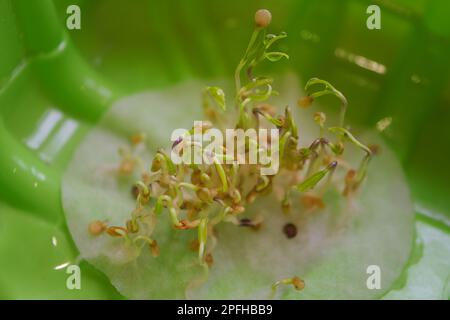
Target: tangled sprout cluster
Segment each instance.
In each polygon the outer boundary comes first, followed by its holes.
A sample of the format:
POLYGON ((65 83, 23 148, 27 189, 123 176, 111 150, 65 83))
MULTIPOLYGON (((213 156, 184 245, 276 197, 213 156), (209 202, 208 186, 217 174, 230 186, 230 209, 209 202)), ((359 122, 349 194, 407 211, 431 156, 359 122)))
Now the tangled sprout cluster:
MULTIPOLYGON (((273 79, 254 75, 254 67, 266 60, 273 62, 289 58, 285 52, 271 50, 275 43, 288 35, 284 33, 277 35, 265 33, 272 17, 268 10, 258 10, 255 16, 255 29, 243 57, 236 68, 235 77, 236 94, 234 98, 235 110, 227 110, 224 91, 218 87, 207 87, 203 93, 203 108, 209 121, 202 122, 201 128, 191 128, 190 135, 196 129, 204 133, 214 127, 231 127, 243 129, 266 127, 276 128, 279 133, 279 154, 280 164, 278 174, 267 176, 260 174, 260 164, 223 164, 218 155, 212 155, 213 164, 174 164, 167 150, 158 150, 152 161, 149 171, 144 170, 142 178, 131 188, 136 199, 136 206, 123 226, 112 226, 103 221, 94 221, 89 226, 89 231, 94 237, 103 234, 122 239, 140 250, 148 246, 153 257, 157 257, 159 253, 158 242, 152 236, 157 216, 167 213, 175 230, 187 230, 196 229, 198 234, 197 240, 189 244, 190 249, 197 251, 199 264, 207 270, 213 265, 213 250, 216 242, 215 227, 221 223, 229 223, 258 230, 264 222, 262 217, 241 218, 247 207, 257 199, 281 189, 280 211, 287 213, 291 210, 291 199, 295 193, 303 193, 304 205, 320 208, 324 206, 320 194, 304 193, 314 188, 325 189, 333 182, 333 174, 343 158, 345 143, 350 142, 362 150, 364 154, 358 169, 349 169, 344 177, 343 196, 349 197, 359 188, 365 177, 373 150, 362 143, 343 125, 347 104, 346 98, 328 82, 315 78, 307 82, 305 89, 308 95, 298 101, 299 107, 307 107, 316 99, 325 95, 337 96, 341 103, 341 112, 338 126, 326 127, 326 115, 321 112, 314 113, 314 120, 320 128, 320 136, 307 147, 299 147, 299 133, 290 108, 286 107, 282 114, 277 114, 277 109, 265 101, 278 94, 272 87, 273 79), (325 138, 326 129, 334 135, 334 141, 325 138), (279 184, 277 176, 291 177, 279 184), (234 118, 234 123, 223 123, 227 117, 234 118)), ((124 154, 119 167, 119 175, 129 175, 143 164, 141 160, 131 154, 124 154)), ((295 276, 288 279, 283 279, 273 284, 273 290, 279 285, 292 285, 299 290, 304 287, 304 281, 295 276)), ((288 238, 296 235, 297 231, 293 225, 285 225, 284 232, 288 238)), ((131 138, 132 146, 142 144, 144 137, 138 134, 131 138)), ((174 142, 172 149, 190 141, 185 135, 174 142)), ((247 152, 251 143, 258 148, 268 148, 250 139, 245 146, 247 152)))

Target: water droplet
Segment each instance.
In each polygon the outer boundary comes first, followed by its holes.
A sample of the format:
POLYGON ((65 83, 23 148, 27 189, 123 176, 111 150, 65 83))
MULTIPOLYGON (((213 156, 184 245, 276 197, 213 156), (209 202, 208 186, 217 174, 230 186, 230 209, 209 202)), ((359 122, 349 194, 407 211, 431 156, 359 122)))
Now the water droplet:
POLYGON ((52 238, 52 244, 55 248, 58 244, 58 241, 56 237, 54 235, 52 238))
POLYGON ((69 262, 65 262, 61 264, 54 267, 54 270, 59 270, 63 269, 69 265, 71 263, 69 262))

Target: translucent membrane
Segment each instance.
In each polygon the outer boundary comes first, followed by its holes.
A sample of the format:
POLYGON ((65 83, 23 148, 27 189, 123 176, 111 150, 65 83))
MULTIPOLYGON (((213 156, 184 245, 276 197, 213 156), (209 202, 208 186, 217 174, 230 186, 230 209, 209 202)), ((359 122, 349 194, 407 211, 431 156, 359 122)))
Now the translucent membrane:
MULTIPOLYGON (((117 149, 126 144, 129 136, 138 132, 146 132, 149 151, 171 146, 170 135, 173 129, 192 127, 193 121, 202 119, 200 98, 201 84, 190 82, 163 91, 143 93, 125 98, 115 104, 79 147, 64 177, 62 195, 65 212, 71 233, 83 257, 107 275, 115 287, 126 297, 139 299, 154 298, 218 298, 231 299, 246 298, 253 299, 270 297, 272 283, 281 279, 299 275, 307 285, 303 291, 297 291, 290 286, 280 287, 275 297, 289 299, 326 298, 356 298, 367 299, 381 297, 399 276, 409 256, 413 242, 413 211, 406 182, 399 163, 386 145, 373 135, 362 136, 362 140, 368 143, 378 143, 382 152, 371 161, 368 176, 360 193, 350 201, 340 195, 341 189, 331 188, 324 195, 325 208, 308 214, 301 204, 299 193, 293 196, 293 211, 288 215, 282 214, 279 202, 272 196, 258 200, 246 210, 243 217, 264 216, 263 227, 258 231, 225 223, 218 225, 216 233, 218 241, 213 253, 214 262, 206 282, 198 287, 204 271, 197 265, 197 253, 188 249, 188 243, 197 238, 197 230, 179 231, 172 228, 166 213, 159 217, 152 237, 157 240, 160 247, 160 257, 154 258, 147 249, 139 255, 122 240, 104 235, 96 237, 89 235, 87 227, 94 220, 106 220, 109 225, 123 225, 135 205, 129 190, 138 176, 120 179, 109 169, 121 161, 117 149), (369 265, 378 265, 381 271, 381 289, 368 290, 366 282, 369 275, 366 271, 369 265), (296 224, 299 230, 296 237, 288 239, 283 232, 283 226, 289 222, 296 224)), ((321 111, 315 106, 307 111, 297 110, 301 144, 307 145, 319 134, 312 120, 312 112, 321 111)), ((290 76, 284 79, 285 85, 276 89, 282 93, 278 107, 288 104, 293 108, 300 95, 298 82, 290 76)), ((361 151, 348 145, 344 156, 355 169, 362 156, 361 151)), ((144 153, 143 157, 148 169, 151 154, 144 153)))

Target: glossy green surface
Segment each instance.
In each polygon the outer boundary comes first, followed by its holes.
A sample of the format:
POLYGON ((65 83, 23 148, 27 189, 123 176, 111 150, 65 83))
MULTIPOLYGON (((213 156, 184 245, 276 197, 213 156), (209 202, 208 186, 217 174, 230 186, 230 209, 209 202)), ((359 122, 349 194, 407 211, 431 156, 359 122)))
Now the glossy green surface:
MULTIPOLYGON (((358 0, 290 1, 162 1, 136 0, 131 3, 115 0, 82 1, 50 0, 0 0, 0 173, 0 298, 115 298, 119 296, 106 278, 84 262, 81 266, 85 283, 81 291, 65 289, 65 270, 53 270, 56 265, 75 260, 77 252, 67 231, 60 201, 60 178, 74 150, 89 128, 110 105, 120 97, 143 90, 165 87, 189 78, 209 79, 231 75, 253 27, 251 18, 256 8, 266 7, 273 12, 272 32, 286 31, 289 36, 285 46, 291 57, 274 68, 272 64, 266 68, 271 72, 294 70, 303 80, 315 75, 327 79, 346 94, 350 103, 350 121, 360 125, 372 126, 380 117, 393 116, 394 122, 386 134, 388 142, 401 160, 408 177, 420 222, 445 235, 449 233, 450 201, 450 172, 447 168, 450 114, 450 24, 448 20, 450 5, 447 0, 416 0, 376 1, 382 8, 382 30, 372 31, 365 28, 367 2, 358 0), (80 5, 82 14, 82 29, 69 31, 65 29, 66 7, 74 2, 80 5), (59 239, 57 250, 52 243, 53 235, 59 239)), ((335 107, 330 99, 330 109, 335 107)))

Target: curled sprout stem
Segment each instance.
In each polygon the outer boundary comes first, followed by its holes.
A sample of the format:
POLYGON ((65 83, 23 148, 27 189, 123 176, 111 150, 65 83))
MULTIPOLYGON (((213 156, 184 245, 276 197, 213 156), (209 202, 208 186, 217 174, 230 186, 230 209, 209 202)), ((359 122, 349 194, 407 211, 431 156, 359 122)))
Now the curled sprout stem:
POLYGON ((363 158, 358 169, 356 178, 355 187, 358 187, 364 179, 366 175, 367 171, 368 164, 372 156, 372 152, 371 149, 362 143, 352 134, 346 129, 341 127, 332 127, 328 129, 334 133, 336 133, 349 140, 353 144, 365 152, 367 154, 363 158))
POLYGON ((345 96, 327 81, 317 78, 312 78, 306 83, 305 88, 305 92, 309 90, 311 86, 321 84, 325 86, 324 90, 317 91, 308 95, 314 99, 326 95, 333 95, 337 97, 341 102, 341 110, 340 115, 339 126, 344 126, 345 116, 348 104, 348 102, 345 96))
POLYGON ((361 149, 365 152, 370 156, 372 155, 372 152, 369 147, 368 147, 362 143, 350 133, 347 129, 340 127, 330 127, 328 130, 332 132, 340 135, 345 138, 346 138, 356 146, 361 149))
MULTIPOLYGON (((199 188, 200 187, 191 183, 183 182, 181 182, 177 185, 181 188, 186 188, 194 191, 198 191, 199 188)), ((208 178, 209 180, 209 175, 208 178)))

